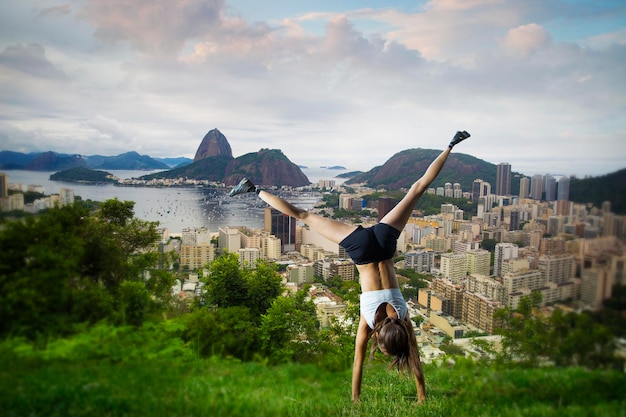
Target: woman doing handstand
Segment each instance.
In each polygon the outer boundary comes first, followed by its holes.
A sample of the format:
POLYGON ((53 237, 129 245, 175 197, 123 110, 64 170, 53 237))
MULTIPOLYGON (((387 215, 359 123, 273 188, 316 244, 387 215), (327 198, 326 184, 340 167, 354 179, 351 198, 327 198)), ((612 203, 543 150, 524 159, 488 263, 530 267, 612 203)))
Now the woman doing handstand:
POLYGON ((249 180, 245 178, 230 192, 231 196, 249 192, 256 192, 261 199, 280 212, 298 219, 321 235, 343 247, 355 263, 360 276, 361 291, 360 302, 360 321, 357 330, 352 378, 352 400, 356 402, 360 398, 363 366, 369 339, 372 338, 371 355, 377 347, 385 354, 393 357, 392 365, 414 375, 419 403, 426 399, 424 378, 415 334, 410 320, 406 303, 401 294, 393 262, 397 239, 404 228, 417 202, 440 172, 454 145, 469 137, 469 132, 457 132, 447 148, 431 163, 421 178, 414 182, 402 200, 375 225, 368 228, 347 224, 306 211, 295 206, 279 197, 258 188, 249 180))

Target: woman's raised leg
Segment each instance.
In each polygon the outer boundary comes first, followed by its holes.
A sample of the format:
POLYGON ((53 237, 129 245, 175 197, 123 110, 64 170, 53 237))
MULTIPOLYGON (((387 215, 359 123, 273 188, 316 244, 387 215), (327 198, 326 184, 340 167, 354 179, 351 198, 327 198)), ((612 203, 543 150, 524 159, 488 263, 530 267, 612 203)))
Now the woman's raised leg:
POLYGON ((464 132, 457 132, 449 145, 429 166, 422 177, 412 184, 408 192, 396 206, 382 218, 380 222, 387 224, 400 231, 404 228, 417 202, 426 190, 439 174, 445 163, 454 145, 469 137, 469 133, 464 132))

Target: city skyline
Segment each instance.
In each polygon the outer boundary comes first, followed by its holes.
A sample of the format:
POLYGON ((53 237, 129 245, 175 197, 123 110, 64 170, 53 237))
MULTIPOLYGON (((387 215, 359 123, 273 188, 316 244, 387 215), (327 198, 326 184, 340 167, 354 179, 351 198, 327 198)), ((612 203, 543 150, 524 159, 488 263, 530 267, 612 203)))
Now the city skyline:
POLYGON ((626 8, 614 2, 556 0, 534 3, 505 0, 497 2, 424 1, 354 2, 279 2, 260 8, 248 0, 213 1, 207 0, 137 2, 92 0, 29 0, 0 3, 0 102, 3 112, 0 134, 4 149, 13 151, 52 150, 61 153, 116 155, 130 150, 156 157, 192 157, 203 135, 217 127, 228 137, 236 157, 264 148, 279 149, 296 164, 309 166, 340 165, 363 171, 380 164, 402 150, 414 148, 443 149, 457 130, 467 130, 473 137, 455 149, 495 164, 504 160, 527 176, 548 171, 581 177, 604 175, 626 167, 626 154, 620 151, 626 129, 626 104, 621 89, 626 33, 626 8))

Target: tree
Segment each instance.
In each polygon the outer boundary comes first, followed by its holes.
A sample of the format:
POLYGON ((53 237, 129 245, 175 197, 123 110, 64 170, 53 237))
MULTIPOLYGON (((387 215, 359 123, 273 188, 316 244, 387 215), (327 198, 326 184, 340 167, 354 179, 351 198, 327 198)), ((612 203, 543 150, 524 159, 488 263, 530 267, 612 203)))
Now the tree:
POLYGON ((265 314, 270 307, 273 300, 281 294, 283 287, 281 278, 276 272, 274 265, 263 261, 257 261, 256 268, 248 277, 247 290, 247 297, 245 303, 250 310, 252 316, 260 318, 261 315, 265 314))
POLYGON ((208 304, 223 308, 235 306, 242 306, 246 304, 246 299, 248 295, 248 270, 242 270, 239 266, 239 258, 237 254, 233 253, 226 253, 209 264, 209 276, 203 278, 207 285, 208 304))
POLYGON ((580 314, 574 313, 564 314, 561 310, 556 310, 549 316, 533 314, 533 310, 541 303, 541 297, 538 292, 522 298, 516 312, 507 309, 497 312, 497 318, 502 319, 503 327, 496 332, 503 336, 501 354, 498 359, 505 362, 513 359, 534 367, 544 361, 550 361, 559 366, 582 366, 593 368, 621 367, 620 362, 614 355, 615 347, 615 336, 609 327, 595 321, 592 313, 586 312, 580 314))
POLYGON ((150 295, 145 286, 142 282, 130 281, 123 281, 119 290, 120 295, 119 300, 120 307, 119 312, 122 316, 120 320, 122 324, 128 324, 138 326, 142 324, 146 315, 149 311, 151 300, 150 295))
POLYGON ((498 242, 497 240, 487 238, 482 240, 481 245, 482 248, 491 252, 494 252, 495 248, 495 247, 498 242))
POLYGON ((277 297, 272 303, 266 314, 262 316, 260 331, 261 352, 274 363, 279 363, 294 360, 300 360, 305 361, 318 342, 318 326, 315 308, 311 300, 306 301, 307 291, 302 289, 294 295, 277 297))
POLYGON ((79 203, 50 209, 37 216, 19 221, 8 222, 0 232, 0 243, 3 249, 0 253, 0 334, 17 333, 30 337, 43 333, 68 333, 76 322, 94 322, 107 318, 116 321, 125 295, 121 291, 121 284, 126 281, 133 281, 143 285, 143 271, 154 267, 158 258, 153 244, 159 239, 155 223, 143 221, 133 218, 132 208, 134 203, 109 200, 101 205, 105 208, 94 215, 79 203))

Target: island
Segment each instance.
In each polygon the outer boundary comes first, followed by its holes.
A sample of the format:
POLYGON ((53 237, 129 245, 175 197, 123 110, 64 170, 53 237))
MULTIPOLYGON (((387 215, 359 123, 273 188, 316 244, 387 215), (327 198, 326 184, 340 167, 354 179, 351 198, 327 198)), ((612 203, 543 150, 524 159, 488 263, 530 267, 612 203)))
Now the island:
POLYGON ((94 185, 101 184, 110 183, 114 184, 118 183, 119 179, 111 173, 105 171, 95 170, 83 167, 77 167, 66 170, 57 172, 51 175, 49 179, 53 181, 60 181, 94 185))

